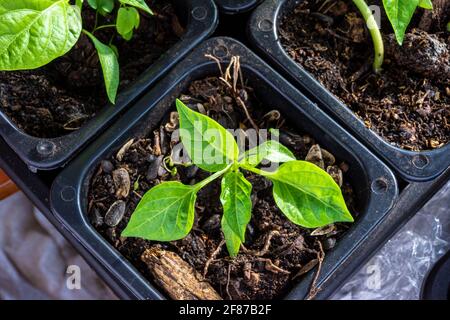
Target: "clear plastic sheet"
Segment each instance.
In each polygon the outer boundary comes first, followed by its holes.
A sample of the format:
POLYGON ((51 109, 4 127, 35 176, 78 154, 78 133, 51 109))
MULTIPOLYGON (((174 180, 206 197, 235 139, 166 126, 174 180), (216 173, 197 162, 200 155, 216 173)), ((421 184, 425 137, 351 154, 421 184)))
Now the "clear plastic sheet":
POLYGON ((332 299, 391 299, 395 300, 420 299, 421 286, 427 273, 436 261, 450 249, 450 181, 390 240, 386 244, 375 256, 334 295, 332 299))

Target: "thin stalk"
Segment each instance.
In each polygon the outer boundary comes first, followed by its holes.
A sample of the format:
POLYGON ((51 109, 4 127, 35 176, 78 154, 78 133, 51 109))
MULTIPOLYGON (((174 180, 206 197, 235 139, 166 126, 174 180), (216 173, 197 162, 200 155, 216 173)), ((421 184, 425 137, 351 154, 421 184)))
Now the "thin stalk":
POLYGON ((373 41, 375 55, 373 64, 373 68, 376 73, 380 72, 384 59, 384 45, 382 37, 379 26, 378 26, 371 10, 364 0, 353 0, 354 4, 356 5, 363 17, 366 22, 373 41))
POLYGON ((232 163, 222 170, 215 173, 211 175, 202 181, 194 185, 194 187, 197 191, 201 189, 207 185, 208 184, 220 177, 226 173, 234 166, 235 166, 235 163, 232 163))
POLYGON ((241 164, 240 167, 245 170, 252 172, 259 175, 267 177, 274 173, 271 172, 262 170, 258 168, 253 167, 249 165, 241 164))
POLYGON ((114 24, 109 24, 107 25, 103 25, 95 28, 92 32, 93 33, 94 33, 99 30, 107 28, 114 28, 117 26, 114 24))
POLYGON ((94 30, 97 28, 98 24, 98 18, 99 14, 97 10, 96 9, 95 20, 93 31, 94 30))

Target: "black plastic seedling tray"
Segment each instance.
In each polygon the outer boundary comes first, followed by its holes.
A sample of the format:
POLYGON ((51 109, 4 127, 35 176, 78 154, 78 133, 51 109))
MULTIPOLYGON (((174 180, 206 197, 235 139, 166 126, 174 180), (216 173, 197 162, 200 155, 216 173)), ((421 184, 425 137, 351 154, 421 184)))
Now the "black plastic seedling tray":
MULTIPOLYGON (((328 253, 322 269, 319 285, 331 277, 335 276, 335 270, 358 248, 365 245, 365 240, 371 232, 388 214, 395 202, 398 194, 397 182, 392 172, 359 142, 352 137, 314 104, 282 78, 253 53, 240 43, 229 38, 215 38, 205 42, 177 66, 153 89, 142 98, 107 131, 99 137, 57 177, 52 187, 50 200, 53 213, 60 222, 81 244, 92 255, 101 263, 108 274, 112 274, 116 281, 128 288, 133 297, 149 299, 159 299, 165 297, 149 282, 115 249, 91 226, 87 213, 88 202, 87 198, 90 180, 102 160, 115 154, 120 147, 133 137, 143 137, 157 126, 164 115, 173 109, 175 99, 186 89, 192 81, 218 74, 218 68, 215 62, 205 57, 206 53, 222 59, 225 68, 232 56, 239 56, 244 77, 259 99, 271 106, 276 106, 300 131, 310 134, 317 142, 336 156, 349 164, 348 180, 354 187, 359 218, 333 250, 328 253)), ((289 295, 304 297, 308 292, 308 287, 296 286, 289 295)))
POLYGON ((450 166, 450 144, 436 150, 419 152, 412 152, 392 146, 371 130, 367 128, 364 124, 355 114, 330 92, 326 89, 310 74, 292 59, 288 55, 283 48, 277 33, 281 17, 295 7, 302 0, 265 0, 253 13, 248 26, 249 39, 252 43, 267 60, 289 80, 293 82, 296 86, 304 91, 306 95, 314 101, 317 101, 324 110, 352 133, 380 157, 392 166, 395 171, 405 179, 411 181, 425 181, 435 178, 450 166))
POLYGON ((246 12, 251 10, 261 2, 263 0, 214 0, 218 7, 220 11, 221 12, 227 14, 237 14, 246 12))
MULTIPOLYGON (((14 181, 56 228, 78 251, 88 263, 114 292, 121 299, 139 299, 150 297, 144 293, 151 293, 151 297, 164 297, 156 291, 149 291, 150 284, 141 277, 132 266, 124 262, 122 257, 115 252, 119 260, 114 261, 114 254, 110 255, 111 261, 100 260, 94 246, 104 240, 92 230, 94 237, 93 246, 85 242, 86 238, 80 238, 74 230, 53 214, 50 208, 50 188, 54 180, 61 170, 30 172, 27 166, 8 144, 5 140, 0 137, 0 166, 14 181), (121 273, 121 268, 125 268, 125 273, 121 273), (129 277, 123 276, 128 272, 129 277)), ((389 212, 383 215, 373 227, 360 237, 361 241, 354 244, 354 250, 341 256, 334 254, 340 258, 338 262, 333 261, 335 268, 320 277, 318 282, 320 290, 315 299, 328 299, 355 272, 405 223, 438 191, 450 180, 450 166, 443 173, 429 181, 417 182, 407 182, 398 177, 399 195, 389 212)), ((245 42, 246 40, 242 33, 242 28, 249 12, 243 15, 222 16, 220 35, 232 34, 245 42)), ((108 135, 116 135, 119 140, 120 131, 135 126, 139 127, 138 120, 146 116, 134 112, 127 116, 130 121, 121 127, 116 124, 105 136, 113 148, 114 143, 108 139, 108 135)), ((314 274, 310 272, 286 298, 291 299, 303 299, 309 288, 314 274)), ((55 197, 62 196, 70 201, 66 205, 72 208, 76 206, 82 209, 83 203, 75 203, 80 199, 76 189, 67 188, 63 194, 59 193, 55 197)), ((85 168, 99 151, 92 147, 79 156, 76 161, 81 168, 85 168)), ((264 37, 270 38, 273 33, 273 21, 263 19, 257 26, 265 31, 264 37)), ((88 186, 77 186, 85 172, 73 173, 75 178, 71 181, 61 181, 67 185, 80 187, 78 191, 88 186)), ((223 52, 227 55, 228 46, 209 46, 218 57, 223 52)), ((83 225, 90 227, 83 212, 73 219, 83 225)), ((169 52, 165 59, 179 59, 183 52, 169 52)), ((320 101, 308 90, 301 91, 322 107, 320 101)), ((187 59, 182 65, 202 69, 203 65, 194 66, 195 59, 190 64, 187 59)), ((287 78, 298 86, 298 81, 289 76, 288 72, 283 71, 287 78)), ((177 81, 185 75, 171 75, 172 81, 177 81)), ((255 80, 266 72, 274 73, 270 70, 255 74, 255 80)), ((4 126, 4 119, 0 115, 0 131, 4 126)), ((169 82, 164 80, 159 87, 170 86, 169 82)), ((272 84, 279 89, 284 81, 272 84)), ((168 105, 175 96, 166 100, 168 105)), ((113 122, 113 116, 109 116, 108 121, 113 122)), ((330 252, 325 263, 330 260, 330 252)), ((279 51, 280 56, 285 52, 279 51)), ((342 119, 336 118, 343 124, 342 119)), ((109 250, 116 251, 109 246, 109 250)), ((151 111, 145 110, 143 114, 151 111)), ((215 69, 211 65, 210 70, 215 69)), ((167 92, 161 92, 162 96, 167 92)), ((294 100, 289 104, 295 104, 294 100)), ((407 171, 411 165, 407 165, 407 171)), ((299 73, 300 77, 305 74, 299 73)))
POLYGON ((172 0, 180 18, 186 26, 186 31, 179 41, 156 62, 146 70, 142 74, 131 86, 119 93, 115 106, 107 105, 92 119, 79 130, 61 137, 49 139, 44 139, 33 137, 24 133, 0 110, 0 135, 28 166, 33 171, 55 169, 62 166, 86 144, 105 128, 120 114, 131 107, 132 103, 165 74, 179 61, 198 44, 213 33, 218 23, 218 15, 216 7, 212 0, 172 0))
POLYGON ((440 258, 428 273, 422 285, 421 292, 421 298, 425 300, 450 300, 450 250, 444 256, 440 258))

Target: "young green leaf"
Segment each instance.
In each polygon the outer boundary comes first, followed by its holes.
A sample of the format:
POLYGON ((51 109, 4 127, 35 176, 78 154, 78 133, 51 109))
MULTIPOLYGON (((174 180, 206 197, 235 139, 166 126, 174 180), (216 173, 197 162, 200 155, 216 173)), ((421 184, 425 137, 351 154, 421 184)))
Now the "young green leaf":
POLYGON ((81 10, 82 8, 82 7, 84 0, 76 0, 75 5, 76 3, 76 7, 77 5, 81 10))
POLYGON ((99 6, 98 4, 99 0, 87 0, 87 2, 92 9, 97 10, 98 6, 99 6))
POLYGON ((87 0, 89 5, 94 9, 98 11, 101 15, 105 15, 112 12, 114 8, 114 0, 87 0))
POLYGON ((431 10, 433 9, 433 5, 431 0, 420 0, 419 3, 419 7, 426 9, 431 10))
POLYGON ((146 193, 139 203, 122 235, 126 237, 137 237, 149 240, 162 241, 172 241, 184 238, 191 230, 194 220, 196 195, 197 189, 193 186, 188 186, 176 181, 165 182, 154 187, 146 193))
POLYGON ((69 4, 69 0, 22 0, 18 1, 0 0, 0 70, 21 70, 38 68, 67 53, 76 43, 80 35, 82 27, 82 21, 79 7, 69 4))
POLYGON ((336 222, 353 222, 353 218, 347 208, 339 186, 335 182, 330 175, 315 165, 305 161, 291 161, 281 165, 278 170, 272 173, 266 173, 265 176, 273 182, 273 193, 276 204, 287 217, 295 224, 308 228, 314 228, 321 227, 336 222))
POLYGON ((120 73, 118 60, 116 54, 112 48, 104 44, 98 40, 95 36, 85 30, 84 32, 92 41, 98 53, 103 73, 107 94, 110 101, 114 104, 116 97, 119 84, 120 73))
POLYGON ((265 159, 271 162, 278 163, 287 162, 292 161, 296 159, 292 152, 282 144, 275 140, 268 140, 258 146, 246 151, 242 157, 241 164, 248 165, 253 167, 257 166, 265 159))
POLYGON ((132 6, 142 10, 152 15, 153 15, 153 13, 144 0, 120 0, 120 3, 132 6))
POLYGON ((113 51, 116 55, 118 58, 119 56, 119 52, 118 47, 113 44, 110 44, 109 46, 113 51))
POLYGON ((193 163, 203 170, 210 172, 215 172, 225 169, 232 161, 237 161, 239 152, 237 144, 232 134, 211 118, 194 111, 190 109, 177 99, 176 105, 180 120, 180 138, 193 163))
POLYGON ((220 198, 223 208, 222 225, 222 229, 226 241, 226 245, 230 255, 233 257, 237 255, 241 243, 245 242, 245 233, 247 225, 250 221, 251 217, 252 202, 250 197, 252 188, 251 184, 247 181, 241 172, 237 171, 231 171, 224 175, 221 184, 221 194, 220 198))
POLYGON ((226 218, 222 217, 221 226, 222 231, 224 235, 226 245, 228 252, 231 257, 235 257, 238 255, 242 242, 240 238, 231 228, 229 222, 226 218))
POLYGON ((379 73, 381 71, 384 60, 384 47, 383 38, 373 12, 371 8, 368 5, 365 0, 353 0, 353 2, 356 6, 360 12, 365 21, 372 39, 373 46, 374 52, 373 69, 375 73, 379 73))
POLYGON ((138 10, 133 7, 123 7, 118 10, 118 12, 116 24, 116 28, 119 34, 127 41, 131 39, 133 32, 133 30, 138 28, 140 23, 140 16, 138 10))
POLYGON ((408 26, 412 18, 415 11, 419 5, 423 7, 429 7, 429 1, 419 0, 383 0, 383 4, 388 17, 394 30, 395 35, 397 40, 400 45, 402 45, 404 38, 405 33, 408 26))

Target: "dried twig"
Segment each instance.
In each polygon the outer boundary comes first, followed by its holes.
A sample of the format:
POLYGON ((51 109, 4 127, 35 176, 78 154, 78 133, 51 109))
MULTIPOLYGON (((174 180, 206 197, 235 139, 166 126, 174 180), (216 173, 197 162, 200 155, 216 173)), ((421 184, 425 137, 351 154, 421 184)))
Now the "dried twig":
POLYGON ((306 299, 309 300, 313 300, 320 290, 321 289, 317 287, 317 283, 319 275, 320 275, 321 269, 325 255, 322 245, 320 241, 317 241, 320 250, 317 254, 318 263, 318 267, 315 275, 311 285, 309 293, 306 299))
POLYGON ((279 267, 273 263, 271 259, 267 258, 257 258, 258 261, 261 261, 266 263, 265 268, 267 270, 276 273, 281 273, 289 275, 290 273, 290 272, 279 267))
POLYGON ((203 276, 206 277, 210 265, 214 260, 216 256, 217 256, 220 251, 222 247, 225 243, 225 240, 222 240, 219 244, 215 250, 211 255, 210 258, 206 261, 203 272, 203 276))
POLYGON ((154 155, 156 156, 160 156, 162 153, 160 139, 160 135, 159 131, 155 130, 154 133, 154 146, 153 151, 154 149, 154 155))
POLYGON ((220 60, 216 57, 210 54, 205 54, 205 57, 213 60, 216 62, 221 75, 223 76, 223 72, 220 60))
POLYGON ((221 297, 209 283, 202 278, 202 276, 178 255, 176 253, 155 247, 145 250, 141 257, 142 262, 146 264, 156 283, 164 289, 170 297, 176 300, 221 300, 221 297))
POLYGON ((259 129, 255 122, 252 118, 245 103, 240 96, 237 86, 239 79, 243 88, 243 85, 242 73, 240 65, 240 57, 234 55, 231 59, 230 62, 225 71, 225 73, 223 73, 219 59, 211 55, 204 55, 207 57, 214 60, 218 63, 220 72, 222 76, 218 78, 231 90, 234 97, 239 106, 243 109, 247 119, 255 130, 259 131, 259 129))
POLYGON ((229 300, 233 300, 231 295, 229 291, 230 278, 231 268, 231 264, 228 265, 227 281, 226 288, 226 292, 228 296, 229 300))
POLYGON ((265 241, 264 245, 262 249, 257 251, 255 250, 249 250, 242 246, 244 252, 245 252, 252 255, 260 257, 263 256, 268 253, 271 243, 273 236, 280 236, 280 235, 279 231, 275 230, 271 230, 268 234, 265 241))
POLYGON ((239 96, 236 96, 236 99, 237 101, 241 106, 245 113, 248 120, 252 126, 255 130, 259 131, 259 128, 251 117, 245 104, 239 96))

